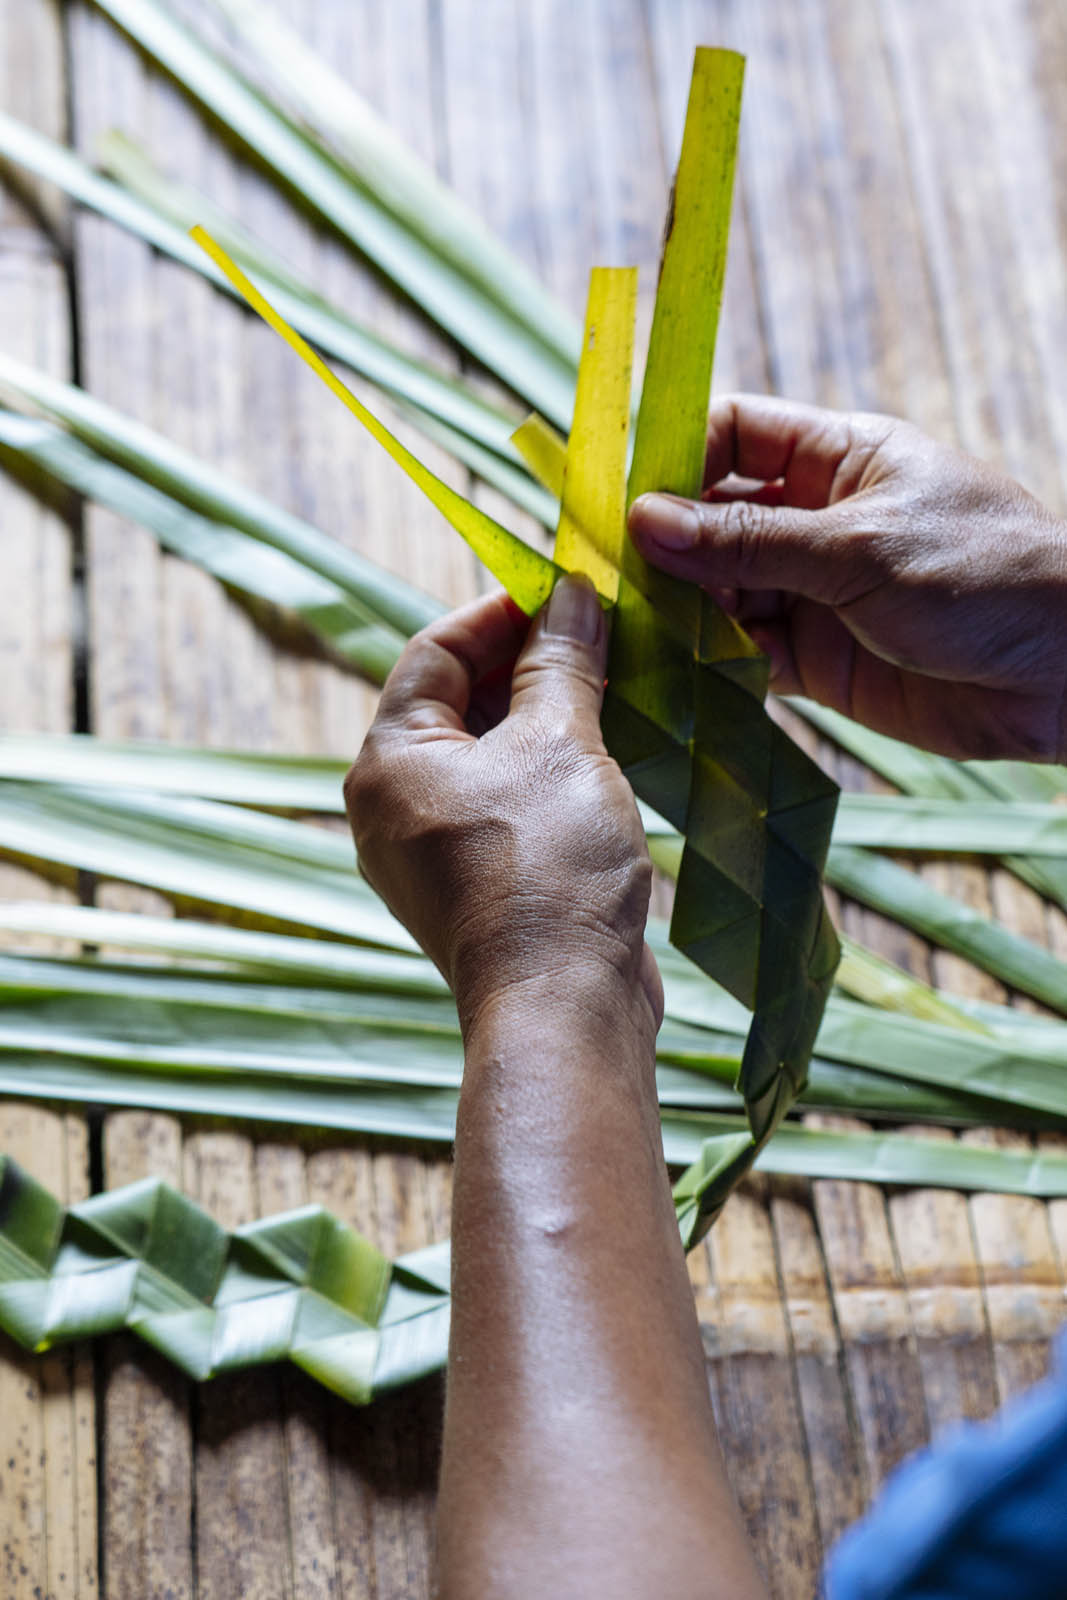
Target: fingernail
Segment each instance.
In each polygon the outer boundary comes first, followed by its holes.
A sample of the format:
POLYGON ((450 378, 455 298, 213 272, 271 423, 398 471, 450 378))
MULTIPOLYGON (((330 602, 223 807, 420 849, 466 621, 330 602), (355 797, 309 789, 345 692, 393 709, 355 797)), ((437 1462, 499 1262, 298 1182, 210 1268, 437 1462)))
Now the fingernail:
POLYGON ((686 550, 698 543, 700 535, 700 521, 692 503, 680 497, 663 494, 645 494, 636 500, 631 512, 631 525, 663 548, 671 550, 686 550))
POLYGON ((557 581, 550 598, 544 624, 547 633, 590 645, 596 642, 601 624, 601 609, 595 588, 587 576, 565 574, 557 581))

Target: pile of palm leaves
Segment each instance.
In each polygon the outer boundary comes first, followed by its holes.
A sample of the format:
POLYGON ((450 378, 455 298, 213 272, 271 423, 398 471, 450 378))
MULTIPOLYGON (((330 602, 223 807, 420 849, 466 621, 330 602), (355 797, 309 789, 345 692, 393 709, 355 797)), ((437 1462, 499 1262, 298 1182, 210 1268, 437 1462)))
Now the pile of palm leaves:
MULTIPOLYGON (((2 115, 0 152, 229 291, 245 292, 292 335, 368 379, 428 436, 558 534, 553 564, 437 482, 349 395, 352 406, 529 609, 547 592, 558 566, 585 566, 617 614, 605 732, 642 798, 653 859, 681 879, 672 927, 650 927, 667 994, 657 1068, 666 1159, 686 1171, 675 1190, 682 1236, 693 1240, 743 1169, 1067 1195, 1067 1156, 927 1141, 912 1134, 827 1132, 796 1119, 794 1110, 845 1112, 875 1122, 1067 1129, 1067 1021, 944 995, 847 940, 831 993, 834 944, 817 894, 822 845, 804 860, 804 901, 788 897, 769 869, 756 887, 744 885, 713 825, 720 774, 745 791, 764 860, 782 849, 755 750, 787 748, 762 709, 761 663, 724 619, 638 567, 623 538, 626 499, 648 486, 696 491, 729 207, 740 70, 735 58, 707 51, 699 63, 626 491, 633 287, 629 273, 594 276, 586 335, 330 71, 248 0, 206 0, 227 22, 229 45, 180 27, 154 0, 97 0, 215 118, 528 406, 536 418, 487 403, 474 386, 415 362, 325 300, 233 221, 163 176, 121 135, 107 140, 98 169, 2 115), (686 683, 742 719, 745 770, 724 769, 714 727, 673 726, 665 708, 679 688, 634 671, 668 641, 688 663, 686 683), (759 930, 744 972, 729 968, 723 951, 754 918, 759 930), (710 333, 710 344, 671 330, 683 299, 710 333), (707 907, 739 894, 733 922, 708 922, 707 907), (796 938, 761 962, 770 927, 796 938), (206 223, 211 254, 187 235, 206 223), (715 636, 707 659, 692 643, 715 636)), ((261 1119, 424 1140, 451 1140, 463 1057, 453 1004, 439 976, 358 875, 345 837, 299 817, 340 812, 341 764, 67 738, 0 738, 0 840, 10 854, 159 888, 185 913, 173 920, 42 902, 0 907, 0 1093, 261 1119), (79 957, 23 953, 43 935, 79 943, 79 957)), ((17 1199, 0 1239, 0 1323, 36 1347, 85 1329, 51 1290, 63 1273, 94 1277, 99 1328, 163 1302, 189 1335, 142 1331, 199 1373, 214 1370, 218 1293, 242 1303, 241 1360, 330 1348, 303 1363, 354 1399, 443 1360, 442 1267, 401 1263, 371 1312, 323 1290, 304 1242, 266 1267, 263 1245, 218 1246, 219 1280, 190 1291, 181 1256, 152 1255, 152 1217, 170 1202, 138 1189, 85 1216, 63 1213, 10 1166, 0 1181, 17 1199), (261 1295, 288 1295, 287 1343, 259 1308, 261 1295), (416 1320, 399 1358, 384 1329, 416 1320), (119 1292, 131 1273, 144 1295, 119 1292)), ((0 454, 20 475, 56 480, 124 515, 234 589, 296 612, 335 658, 380 683, 408 636, 441 611, 440 604, 97 400, 0 354, 0 454)), ((1067 966, 931 886, 889 854, 966 852, 994 857, 1047 897, 1067 908, 1067 771, 1010 764, 953 763, 883 739, 813 706, 796 706, 823 734, 879 771, 900 794, 842 796, 825 865, 827 881, 1064 1015, 1067 966)), ((791 745, 792 803, 811 801, 830 828, 832 788, 791 745)), ((284 1237, 320 1238, 306 1218, 284 1237)))

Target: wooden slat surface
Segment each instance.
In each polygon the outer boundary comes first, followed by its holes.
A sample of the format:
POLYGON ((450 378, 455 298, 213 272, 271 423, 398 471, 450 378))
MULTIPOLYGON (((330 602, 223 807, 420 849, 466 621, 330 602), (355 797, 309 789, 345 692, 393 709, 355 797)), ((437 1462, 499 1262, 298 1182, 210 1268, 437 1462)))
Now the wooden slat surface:
MULTIPOLYGON (((0 1457, 0 1594, 78 1600, 97 1594, 96 1435, 92 1355, 82 1347, 36 1359, 21 1354, 5 1337, 0 1350, 0 1416, 4 1421, 0 1457)), ((7 477, 0 476, 0 727, 68 731, 74 720, 75 538, 68 520, 7 477)), ((60 376, 71 377, 74 355, 66 279, 61 258, 68 217, 55 196, 26 184, 0 188, 0 348, 60 376)), ((43 3, 27 8, 0 7, 0 103, 52 137, 64 136, 65 76, 59 6, 43 3)), ((89 1191, 89 1140, 85 1117, 23 1103, 0 1102, 0 1150, 12 1152, 33 1175, 72 1202, 89 1191)), ((70 896, 74 878, 49 883, 23 867, 0 864, 0 898, 70 896)))
MULTIPOLYGON (((272 0, 580 315, 593 261, 641 265, 639 343, 648 324, 661 220, 695 42, 730 44, 749 53, 745 116, 716 384, 896 412, 1003 465, 1061 510, 1067 469, 1067 129, 1062 90, 1067 24, 1057 0, 793 0, 507 0, 489 9, 470 0, 272 0)), ((1063 1305, 1067 1204, 763 1180, 747 1183, 691 1263, 716 1414, 743 1513, 776 1597, 810 1596, 823 1552, 905 1452, 959 1416, 982 1416, 1041 1372, 1063 1305)), ((255 1600, 397 1600, 430 1595, 432 1509, 443 1389, 438 1380, 353 1412, 289 1370, 227 1379, 198 1391, 132 1339, 39 1362, 2 1350, 0 1400, 12 1445, 0 1461, 0 1591, 6 1596, 233 1597, 255 1600)), ((53 194, 30 206, 0 187, 0 346, 87 387, 451 602, 468 597, 481 582, 468 556, 339 407, 269 333, 195 279, 93 217, 71 219, 53 194)), ((74 566, 82 529, 0 477, 0 722, 5 727, 71 728, 80 705, 93 732, 296 752, 354 753, 374 705, 361 682, 281 644, 206 577, 159 553, 152 539, 94 507, 84 511, 85 583, 74 566), (84 604, 87 678, 70 645, 84 604)), ((69 91, 75 145, 86 155, 114 124, 133 132, 162 164, 238 214, 356 314, 454 371, 461 356, 234 152, 88 1, 23 0, 0 9, 0 104, 60 135, 69 91)), ((110 1185, 154 1172, 184 1186, 227 1224, 315 1199, 395 1251, 440 1238, 448 1229, 449 1171, 440 1154, 117 1112, 93 1133, 99 1170, 110 1185)), ((0 1144, 70 1197, 87 1191, 91 1140, 84 1119, 56 1110, 0 1105, 0 1144)), ((1067 923, 1008 875, 962 864, 924 869, 960 895, 1067 954, 1067 923)), ((1002 998, 989 980, 856 907, 842 908, 846 928, 946 987, 1002 998)), ((75 893, 79 886, 5 866, 0 894, 75 893)), ((101 903, 168 910, 167 901, 117 884, 80 885, 101 903)), ((872 780, 837 754, 834 769, 853 787, 872 780)), ((466 482, 448 458, 419 446, 450 482, 466 482)))

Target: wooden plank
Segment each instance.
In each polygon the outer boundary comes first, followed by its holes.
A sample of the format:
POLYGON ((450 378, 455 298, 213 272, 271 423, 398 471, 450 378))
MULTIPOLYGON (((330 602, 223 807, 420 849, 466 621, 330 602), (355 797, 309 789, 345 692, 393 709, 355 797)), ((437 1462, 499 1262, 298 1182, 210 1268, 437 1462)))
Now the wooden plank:
MULTIPOLYGON (((5 1444, 0 1459, 0 1589, 16 1598, 45 1595, 51 1600, 83 1600, 98 1593, 94 1373, 91 1353, 82 1346, 40 1357, 25 1356, 5 1338, 0 1356, 0 1410, 5 1422, 5 1444)), ((72 727, 74 708, 74 547, 68 522, 13 479, 0 475, 0 729, 62 731, 72 727)), ((65 238, 66 208, 54 192, 5 174, 0 184, 0 348, 62 377, 71 373, 72 347, 66 276, 59 251, 65 238)), ((0 12, 0 105, 52 137, 62 136, 66 87, 60 9, 49 0, 0 12)), ((83 1117, 24 1103, 0 1103, 0 1148, 70 1204, 88 1194, 88 1129, 83 1117)), ((13 900, 66 894, 20 866, 0 865, 0 897, 13 900)))
POLYGON ((742 1512, 773 1594, 785 1600, 804 1600, 815 1591, 820 1564, 821 1544, 796 1377, 793 1367, 789 1321, 782 1299, 771 1219, 764 1181, 748 1179, 734 1195, 709 1237, 708 1245, 719 1298, 719 1321, 714 1344, 719 1353, 718 1417, 721 1442, 742 1512))
MULTIPOLYGON (((889 1211, 915 1332, 931 1433, 962 1417, 979 1418, 987 1416, 996 1408, 998 1393, 980 1274, 965 1196, 941 1190, 923 1189, 898 1192, 889 1198, 889 1211)), ((916 1127, 907 1132, 936 1140, 953 1139, 947 1130, 916 1127)))
MULTIPOLYGON (((103 1554, 108 1600, 189 1600, 195 1593, 193 1555, 189 1533, 193 1502, 193 1440, 190 1384, 168 1361, 131 1336, 108 1341, 105 1358, 103 1481, 104 1485, 103 1554)), ((104 1173, 109 1188, 154 1176, 180 1188, 182 1181, 181 1125, 174 1118, 141 1112, 121 1112, 109 1116, 104 1127, 104 1173)))
MULTIPOLYGON (((1063 1286, 1046 1204, 1026 1197, 979 1194, 970 1199, 970 1213, 983 1281, 1001 1400, 1006 1399, 1038 1380, 1047 1371, 1049 1343, 1065 1316, 1063 1286)), ((1028 1148, 1029 1140, 1000 1130, 972 1130, 962 1136, 965 1143, 1004 1148, 1028 1148)))
POLYGON ((860 1437, 853 1420, 850 1397, 822 1248, 813 1213, 809 1184, 795 1180, 776 1180, 772 1186, 772 1210, 776 1250, 785 1296, 795 1371, 822 1547, 826 1551, 862 1510, 867 1497, 865 1464, 860 1437))
MULTIPOLYGON (((4 1418, 4 1444, 0 1467, 0 1583, 16 1600, 42 1594, 61 1600, 96 1595, 96 1480, 92 1357, 80 1346, 41 1357, 22 1353, 5 1336, 0 1364, 0 1413, 4 1418)), ((87 1194, 88 1155, 84 1120, 26 1103, 0 1102, 0 1149, 13 1154, 36 1179, 71 1203, 87 1194)))
MULTIPOLYGON (((906 1291, 898 1268, 884 1194, 874 1185, 819 1180, 813 1184, 816 1216, 822 1238, 859 1432, 862 1440, 868 1482, 873 1491, 900 1460, 927 1440, 928 1428, 924 1391, 906 1291)), ((854 1119, 820 1117, 811 1120, 821 1127, 856 1127, 854 1119)))
MULTIPOLYGON (((332 1406, 327 1417, 328 1449, 338 1600, 365 1600, 388 1591, 379 1590, 374 1536, 377 1463, 371 1449, 375 1426, 371 1410, 353 1411, 332 1406)), ((310 1156, 307 1165, 307 1187, 310 1200, 325 1206, 345 1222, 373 1238, 377 1229, 372 1184, 372 1158, 364 1151, 356 1152, 330 1143, 310 1156)))
MULTIPOLYGON (((287 1363, 279 1374, 286 1481, 287 1535, 292 1567, 293 1593, 302 1600, 329 1600, 339 1592, 329 1450, 329 1417, 338 1402, 287 1363)), ((256 1143, 254 1153, 257 1208, 261 1216, 291 1210, 309 1203, 304 1149, 267 1138, 256 1143)))
MULTIPOLYGON (((195 1522, 197 1593, 204 1600, 228 1600, 235 1595, 256 1595, 265 1600, 288 1600, 294 1593, 288 1505, 288 1490, 278 1371, 267 1368, 224 1375, 196 1389, 195 1522)), ((183 1150, 184 1187, 228 1230, 258 1215, 253 1148, 242 1132, 198 1131, 186 1137, 183 1150)))
MULTIPOLYGON (((778 1313, 768 1305, 765 1292, 759 1295, 758 1311, 740 1286, 727 1254, 727 1286, 725 1296, 715 1275, 713 1238, 706 1239, 689 1254, 687 1263, 705 1356, 708 1388, 728 1479, 773 1599, 811 1591, 810 1571, 817 1561, 819 1546, 818 1532, 812 1525, 805 1547, 791 1550, 792 1540, 780 1541, 778 1519, 783 1516, 787 1527, 795 1523, 805 1496, 794 1494, 806 1466, 804 1447, 786 1436, 784 1475, 771 1465, 751 1429, 753 1420, 745 1411, 753 1402, 762 1409, 758 1382, 770 1374, 778 1412, 791 1409, 781 1404, 781 1376, 788 1373, 788 1357, 783 1358, 778 1313), (760 1330, 763 1349, 747 1348, 744 1328, 733 1330, 728 1305, 741 1306, 743 1323, 760 1330), (808 1576, 807 1587, 798 1584, 796 1571, 787 1564, 790 1553, 808 1576), (779 1355, 768 1350, 767 1328, 779 1355), (771 1512, 761 1498, 761 1490, 768 1493, 771 1512), (800 1463, 800 1474, 789 1471, 795 1461, 800 1463), (784 1503, 778 1493, 783 1486, 787 1489, 784 1503)), ((748 1233, 748 1218, 741 1217, 739 1233, 748 1233)), ((795 1414, 789 1419, 794 1431, 798 1420, 795 1414)), ((811 1485, 807 1484, 809 1509, 811 1485)))
POLYGON ((964 447, 999 462, 1041 496, 1057 496, 1061 481, 1049 411, 1042 393, 1042 367, 1023 289, 1031 270, 1024 265, 1031 248, 1030 229, 1019 232, 1015 184, 1028 185, 1027 164, 1044 153, 1029 146, 1008 165, 1001 159, 997 124, 1017 121, 1026 96, 1016 101, 998 67, 989 72, 983 35, 990 25, 1007 38, 1015 20, 1026 29, 1021 7, 1012 7, 1015 16, 994 24, 994 14, 1004 10, 993 0, 960 12, 941 6, 898 6, 888 0, 880 8, 887 50, 897 89, 928 265, 951 373, 958 430, 964 447))

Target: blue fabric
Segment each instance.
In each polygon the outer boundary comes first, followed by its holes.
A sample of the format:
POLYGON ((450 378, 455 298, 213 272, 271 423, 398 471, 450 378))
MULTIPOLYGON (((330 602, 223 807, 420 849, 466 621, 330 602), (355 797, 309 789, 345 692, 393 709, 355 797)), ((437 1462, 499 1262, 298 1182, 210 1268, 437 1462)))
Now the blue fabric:
POLYGON ((1059 1336, 1052 1374, 988 1422, 960 1424, 900 1466, 866 1516, 843 1536, 828 1560, 825 1577, 826 1600, 1067 1600, 1067 1335, 1059 1336))

